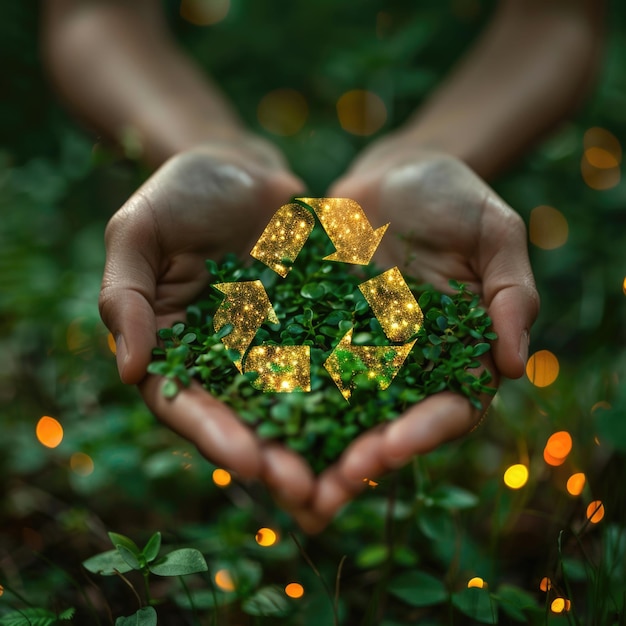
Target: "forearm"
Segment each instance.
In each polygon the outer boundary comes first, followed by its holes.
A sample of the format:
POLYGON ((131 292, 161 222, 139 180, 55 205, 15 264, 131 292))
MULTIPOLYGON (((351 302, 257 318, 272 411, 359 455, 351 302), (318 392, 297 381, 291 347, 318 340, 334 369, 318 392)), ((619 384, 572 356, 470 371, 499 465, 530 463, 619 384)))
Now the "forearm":
POLYGON ((143 159, 156 166, 176 153, 206 142, 236 140, 245 134, 242 124, 220 92, 171 41, 157 2, 150 0, 134 0, 122 2, 82 2, 75 0, 46 0, 45 7, 43 39, 48 68, 54 84, 71 109, 97 131, 120 143, 128 132, 139 140, 143 159))
POLYGON ((576 108, 587 93, 597 68, 601 43, 603 0, 574 0, 568 3, 557 0, 505 0, 480 40, 437 91, 401 130, 400 135, 411 144, 460 158, 485 179, 492 177, 528 148, 535 141, 576 108))

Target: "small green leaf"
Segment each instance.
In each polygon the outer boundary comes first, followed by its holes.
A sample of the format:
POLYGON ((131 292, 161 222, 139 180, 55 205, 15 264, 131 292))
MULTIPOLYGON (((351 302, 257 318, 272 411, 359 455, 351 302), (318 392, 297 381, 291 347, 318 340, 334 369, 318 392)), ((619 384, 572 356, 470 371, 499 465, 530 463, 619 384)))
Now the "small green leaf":
POLYGON ((163 382, 161 389, 161 393, 162 391, 163 396, 170 399, 175 397, 178 393, 179 389, 178 385, 175 380, 169 379, 163 382))
POLYGON ((150 538, 146 544, 142 552, 145 559, 148 563, 153 561, 157 557, 161 547, 161 532, 155 532, 150 538))
POLYGON ((388 586, 388 591, 409 605, 419 607, 436 605, 445 601, 448 595, 448 593, 442 581, 424 572, 417 570, 411 570, 398 575, 391 579, 388 586))
POLYGON ((123 546, 138 558, 141 552, 135 542, 131 539, 123 535, 116 533, 112 532, 108 532, 108 536, 110 540, 114 547, 123 546))
POLYGON ((150 606, 139 609, 135 614, 125 617, 120 617, 116 619, 115 626, 157 626, 157 614, 154 608, 150 606))
POLYGON ((179 576, 206 571, 208 570, 207 564, 201 552, 192 548, 184 548, 169 553, 153 564, 149 565, 149 570, 154 574, 161 576, 179 576))
POLYGON ((118 572, 123 573, 129 572, 133 569, 122 557, 118 550, 114 549, 91 557, 81 563, 87 570, 93 573, 108 576, 114 575, 118 572))
POLYGON ((543 611, 543 608, 539 607, 534 597, 527 592, 515 586, 504 584, 498 588, 496 595, 499 601, 499 605, 504 612, 511 618, 521 622, 528 622, 528 615, 523 611, 530 611, 534 612, 543 611))
POLYGON ((138 556, 136 555, 124 545, 118 545, 116 548, 119 553, 124 561, 134 570, 138 570, 142 569, 141 562, 141 555, 138 556))
POLYGON ((242 610, 249 615, 260 616, 268 616, 279 617, 287 614, 290 608, 289 603, 283 591, 277 587, 273 586, 269 586, 260 589, 242 603, 242 610))
POLYGON ((428 494, 436 505, 449 510, 457 510, 470 508, 474 507, 478 504, 479 500, 478 496, 460 487, 452 485, 439 485, 433 491, 428 494))
POLYGON ((58 614, 58 619, 63 621, 67 621, 72 619, 75 613, 75 609, 74 607, 70 607, 58 614))
POLYGON ((489 351, 491 347, 489 343, 478 343, 473 347, 472 356, 477 357, 482 355, 489 351))
POLYGON ((181 333, 183 333, 185 329, 185 324, 181 323, 177 323, 172 327, 172 331, 173 335, 177 337, 181 335, 181 333))

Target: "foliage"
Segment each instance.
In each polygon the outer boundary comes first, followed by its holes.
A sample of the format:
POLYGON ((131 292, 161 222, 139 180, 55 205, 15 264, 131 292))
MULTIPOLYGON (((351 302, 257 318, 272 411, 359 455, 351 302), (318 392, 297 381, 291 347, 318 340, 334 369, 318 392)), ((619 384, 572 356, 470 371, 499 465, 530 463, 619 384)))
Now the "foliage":
POLYGON ((234 254, 218 264, 211 260, 207 262, 214 282, 249 281, 261 277, 279 317, 279 324, 261 327, 252 344, 311 345, 311 393, 286 394, 258 391, 252 386, 254 372, 239 374, 233 363, 233 357, 220 340, 229 333, 228 324, 215 333, 212 320, 221 300, 218 292, 189 307, 188 319, 158 332, 165 345, 154 352, 165 359, 151 363, 149 372, 167 377, 162 391, 169 398, 178 392, 178 382, 187 387, 192 377, 199 378, 207 390, 233 408, 264 437, 278 440, 303 455, 316 470, 320 471, 337 458, 355 436, 376 425, 393 419, 413 404, 432 394, 447 390, 466 395, 477 409, 481 408, 480 394, 493 392, 489 370, 483 370, 478 376, 471 372, 482 365, 478 359, 490 350, 489 341, 497 337, 490 329, 491 323, 477 296, 469 293, 464 285, 452 281, 453 295, 442 294, 409 278, 408 282, 424 314, 424 323, 406 360, 390 386, 383 391, 378 389, 380 375, 369 379, 366 365, 351 354, 345 355, 347 374, 355 370, 358 384, 347 403, 322 365, 343 334, 353 328, 355 345, 390 345, 358 287, 361 281, 377 276, 378 271, 374 265, 367 266, 364 276, 347 270, 345 265, 321 261, 325 242, 321 231, 316 229, 284 282, 277 282, 274 274, 258 262, 245 266, 234 254))
MULTIPOLYGON (((223 489, 211 481, 213 466, 173 434, 154 422, 134 390, 120 385, 96 304, 104 256, 102 235, 107 218, 143 180, 147 172, 132 159, 111 151, 70 120, 55 103, 42 74, 34 11, 28 3, 3 3, 0 9, 3 102, 0 106, 0 392, 3 430, 0 451, 0 624, 138 624, 155 618, 165 624, 373 625, 477 623, 590 624, 623 624, 626 581, 624 451, 626 300, 623 293, 626 189, 621 165, 621 181, 610 189, 591 189, 581 177, 585 130, 596 125, 607 128, 623 142, 626 124, 622 113, 626 99, 624 4, 612 2, 604 64, 587 106, 496 182, 498 193, 530 223, 535 206, 556 206, 568 220, 568 239, 564 246, 547 251, 530 242, 531 257, 543 307, 532 334, 531 352, 546 348, 557 356, 561 367, 556 382, 539 388, 526 379, 503 383, 481 428, 461 441, 454 442, 373 484, 318 537, 301 537, 287 516, 257 486, 235 480, 223 489), (110 549, 107 527, 146 542, 160 527, 165 545, 200 551, 209 570, 183 577, 188 594, 177 577, 150 577, 158 605, 139 608, 135 595, 118 576, 92 576, 87 584, 81 562, 110 549), (575 445, 561 466, 546 465, 542 453, 549 434, 567 429, 575 445), (58 418, 65 434, 58 448, 45 448, 35 438, 35 427, 42 414, 58 418), (529 482, 514 492, 501 482, 505 467, 520 462, 529 466, 529 482), (571 496, 564 487, 569 474, 584 471, 587 481, 581 496, 571 496), (596 525, 585 520, 586 505, 598 498, 605 504, 605 518, 596 525), (259 528, 269 525, 279 533, 277 544, 262 548, 254 539, 259 528), (236 590, 219 589, 214 578, 221 569, 229 571, 236 590), (568 614, 552 614, 550 604, 557 596, 572 600, 568 614), (303 584, 304 596, 290 599, 281 591, 290 580, 303 584), (287 614, 265 617, 244 612, 284 606, 287 614), (481 576, 489 587, 467 589, 467 581, 481 576), (75 461, 79 453, 93 460, 93 471, 75 461), (549 591, 539 589, 544 576, 552 579, 549 591)), ((482 2, 433 3, 415 18, 413 4, 386 3, 387 21, 377 3, 284 3, 273 8, 234 0, 228 20, 208 30, 178 22, 175 30, 185 46, 214 73, 254 128, 267 134, 255 117, 259 99, 271 88, 289 86, 304 92, 311 112, 299 134, 276 139, 310 187, 311 195, 320 195, 367 139, 345 133, 336 120, 335 101, 344 90, 363 86, 380 92, 389 112, 383 131, 396 127, 440 79, 489 13, 482 2), (255 71, 242 71, 253 57, 255 71)), ((139 588, 143 574, 132 568, 122 575, 139 588)))

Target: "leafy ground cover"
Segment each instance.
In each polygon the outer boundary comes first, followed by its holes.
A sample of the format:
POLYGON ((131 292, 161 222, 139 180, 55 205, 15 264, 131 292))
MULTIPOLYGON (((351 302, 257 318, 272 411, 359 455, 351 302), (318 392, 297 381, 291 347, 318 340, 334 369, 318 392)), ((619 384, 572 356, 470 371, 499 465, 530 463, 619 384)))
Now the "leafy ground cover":
MULTIPOLYGON (((626 195, 620 152, 609 167, 595 167, 588 151, 592 128, 605 128, 620 142, 625 136, 624 9, 615 3, 603 71, 588 106, 495 184, 501 194, 529 224, 531 257, 542 299, 542 312, 533 332, 527 378, 503 384, 479 430, 374 483, 318 537, 303 537, 258 485, 243 483, 198 456, 197 452, 153 420, 133 389, 121 387, 96 304, 103 258, 102 234, 106 220, 147 174, 132 160, 109 152, 49 103, 36 52, 34 19, 15 2, 2 7, 0 49, 8 85, 0 116, 3 141, 0 169, 0 392, 2 403, 0 453, 0 624, 155 624, 203 624, 368 625, 490 623, 625 624, 626 564, 624 462, 626 451, 625 267, 626 195), (99 554, 116 551, 119 575, 103 576, 82 565, 99 554), (178 568, 160 577, 157 563, 180 550, 178 568)), ((311 117, 295 136, 277 137, 317 196, 365 140, 343 131, 335 118, 335 98, 356 83, 370 86, 398 104, 386 123, 391 126, 437 81, 457 51, 445 49, 447 40, 463 46, 469 17, 449 17, 444 7, 425 13, 424 21, 398 20, 407 30, 380 25, 394 44, 388 49, 363 26, 375 22, 377 7, 363 6, 346 36, 347 7, 335 29, 328 15, 337 3, 325 2, 288 15, 301 28, 323 27, 333 32, 334 52, 319 51, 317 72, 304 73, 299 67, 234 81, 229 86, 251 123, 266 133, 255 115, 258 102, 271 88, 289 85, 310 96, 311 117), (394 66, 395 96, 365 79, 386 62, 394 66), (408 68, 394 60, 414 57, 421 49, 420 81, 407 81, 408 68)), ((215 35, 227 41, 236 25, 242 38, 262 40, 256 17, 240 12, 215 35)), ((200 60, 209 58, 202 29, 181 24, 178 35, 200 60)), ((213 64, 223 78, 242 63, 234 51, 213 64)))

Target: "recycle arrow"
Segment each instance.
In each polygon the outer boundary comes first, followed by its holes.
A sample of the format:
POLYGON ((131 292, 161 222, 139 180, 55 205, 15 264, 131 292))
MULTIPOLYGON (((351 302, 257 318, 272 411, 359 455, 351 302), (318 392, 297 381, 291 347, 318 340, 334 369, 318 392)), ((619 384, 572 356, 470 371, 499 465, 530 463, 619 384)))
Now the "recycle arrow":
POLYGON ((350 397, 353 385, 353 376, 355 372, 364 371, 369 378, 376 379, 379 389, 384 390, 390 385, 393 379, 400 369, 417 339, 399 346, 367 346, 353 345, 352 340, 353 329, 350 329, 342 338, 326 360, 324 366, 346 400, 350 397), (346 365, 354 367, 354 360, 362 364, 363 369, 349 369, 350 379, 346 380, 346 365))
POLYGON ((213 322, 216 333, 226 324, 232 324, 233 328, 231 332, 222 338, 222 342, 226 348, 238 351, 240 355, 234 362, 238 370, 242 374, 242 358, 260 327, 266 320, 272 323, 279 323, 278 319, 261 280, 246 281, 214 284, 213 287, 225 294, 226 298, 221 303, 214 316, 213 322))
POLYGON ((369 263, 390 223, 374 230, 361 207, 356 201, 346 198, 296 198, 311 207, 314 211, 335 248, 335 252, 323 259, 327 260, 353 264, 365 265, 369 263))

